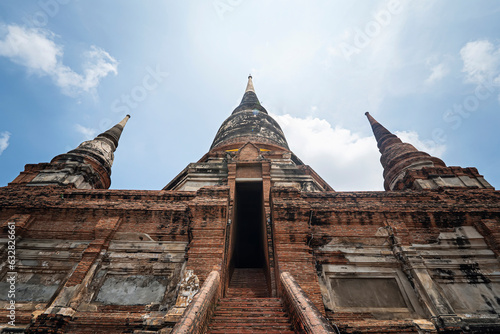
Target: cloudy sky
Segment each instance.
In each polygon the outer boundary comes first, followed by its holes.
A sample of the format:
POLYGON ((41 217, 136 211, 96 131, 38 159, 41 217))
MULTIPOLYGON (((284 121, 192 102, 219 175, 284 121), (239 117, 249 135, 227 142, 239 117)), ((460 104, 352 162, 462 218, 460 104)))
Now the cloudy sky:
POLYGON ((249 73, 253 74, 256 91, 262 103, 282 127, 292 150, 338 191, 383 189, 382 170, 376 145, 364 113, 368 111, 385 126, 418 148, 441 158, 450 166, 476 167, 494 187, 500 188, 500 2, 496 0, 389 1, 221 0, 164 1, 92 0, 47 0, 33 1, 3 0, 0 4, 0 185, 4 186, 18 175, 27 163, 49 162, 54 156, 70 150, 121 120, 128 112, 132 115, 115 154, 111 189, 161 189, 189 163, 197 161, 209 148, 218 128, 241 100, 249 73))

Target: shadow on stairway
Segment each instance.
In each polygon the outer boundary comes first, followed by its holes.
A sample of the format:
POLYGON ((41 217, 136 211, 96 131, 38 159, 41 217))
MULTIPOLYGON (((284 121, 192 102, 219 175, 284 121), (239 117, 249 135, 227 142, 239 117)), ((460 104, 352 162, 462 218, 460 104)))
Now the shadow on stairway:
POLYGON ((208 327, 207 333, 280 333, 289 334, 294 333, 292 325, 283 305, 280 298, 273 298, 269 297, 265 275, 263 269, 257 268, 235 268, 225 297, 220 300, 208 327))

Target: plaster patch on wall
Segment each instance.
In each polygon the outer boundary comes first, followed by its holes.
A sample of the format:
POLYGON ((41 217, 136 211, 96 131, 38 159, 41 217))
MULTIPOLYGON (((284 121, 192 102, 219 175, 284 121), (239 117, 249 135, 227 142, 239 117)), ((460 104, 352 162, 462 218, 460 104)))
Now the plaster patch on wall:
MULTIPOLYGON (((61 282, 66 275, 65 273, 53 274, 19 273, 17 277, 16 286, 16 301, 31 302, 31 301, 38 302, 44 302, 49 301, 58 288, 61 282)), ((9 283, 5 282, 0 282, 0 291, 9 291, 9 283)), ((0 300, 7 300, 7 294, 0 294, 0 300)))
POLYGON ((97 296, 96 301, 106 304, 123 305, 146 305, 152 303, 158 303, 162 301, 166 290, 167 281, 166 278, 160 276, 142 275, 125 276, 119 275, 108 275, 97 296))

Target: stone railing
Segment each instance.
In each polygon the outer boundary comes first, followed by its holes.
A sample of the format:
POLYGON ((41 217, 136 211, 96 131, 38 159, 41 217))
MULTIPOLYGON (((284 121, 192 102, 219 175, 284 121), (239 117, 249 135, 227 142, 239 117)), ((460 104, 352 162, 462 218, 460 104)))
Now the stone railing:
POLYGON ((218 271, 212 271, 207 278, 199 291, 195 296, 185 311, 182 317, 172 330, 170 334, 204 333, 205 330, 216 306, 220 291, 220 275, 218 271))
POLYGON ((327 333, 338 334, 338 331, 335 330, 324 316, 319 311, 292 276, 292 275, 287 272, 282 272, 280 276, 282 295, 284 301, 291 318, 296 331, 302 333, 326 334, 327 333))

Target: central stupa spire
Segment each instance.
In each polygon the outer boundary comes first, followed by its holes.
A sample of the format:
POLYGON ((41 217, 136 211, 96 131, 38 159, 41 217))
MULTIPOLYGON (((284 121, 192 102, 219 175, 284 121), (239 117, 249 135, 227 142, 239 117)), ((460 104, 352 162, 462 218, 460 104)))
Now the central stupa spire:
POLYGON ((255 92, 251 74, 249 75, 246 89, 243 97, 239 106, 234 110, 232 114, 242 111, 249 110, 258 111, 267 114, 267 110, 261 105, 259 100, 255 92))
POLYGON ((276 121, 270 116, 265 108, 260 103, 255 91, 251 75, 249 75, 247 85, 242 99, 239 105, 235 108, 230 117, 225 120, 218 132, 210 149, 229 145, 244 144, 248 142, 267 144, 278 146, 288 150, 288 145, 282 130, 276 121))
MULTIPOLYGON (((303 163, 289 148, 283 132, 277 122, 271 117, 260 103, 255 92, 252 76, 250 74, 240 103, 221 125, 208 152, 196 163, 190 164, 180 174, 164 187, 164 190, 171 190, 194 191, 206 186, 229 185, 231 202, 235 204, 236 192, 254 190, 262 196, 263 203, 269 203, 271 186, 288 186, 297 187, 305 191, 334 191, 313 169, 303 163)), ((255 203, 261 203, 260 199, 255 199, 255 203)), ((257 209, 251 204, 253 213, 257 209)), ((239 209, 235 211, 243 212, 239 209)), ((257 196, 252 195, 248 198, 257 196)))

